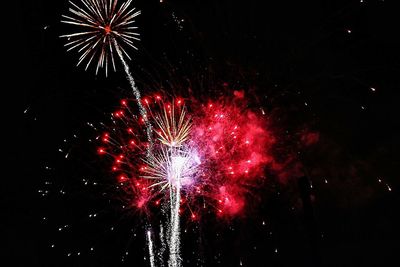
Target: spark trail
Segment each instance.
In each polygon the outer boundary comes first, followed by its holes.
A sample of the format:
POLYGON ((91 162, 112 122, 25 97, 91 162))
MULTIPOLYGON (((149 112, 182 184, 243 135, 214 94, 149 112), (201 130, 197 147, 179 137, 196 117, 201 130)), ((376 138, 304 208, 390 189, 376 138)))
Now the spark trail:
POLYGON ((179 216, 180 202, 180 173, 183 167, 182 164, 182 160, 178 159, 173 159, 174 165, 173 170, 175 173, 173 174, 177 176, 175 187, 170 187, 170 203, 171 209, 169 231, 169 247, 170 257, 168 263, 168 267, 177 267, 181 266, 180 249, 180 220, 179 216))
POLYGON ((149 253, 150 267, 155 267, 154 254, 153 247, 153 243, 151 235, 151 231, 149 230, 148 229, 147 234, 148 247, 149 253))
POLYGON ((180 202, 180 189, 178 188, 175 190, 172 189, 171 206, 171 212, 169 240, 169 248, 170 256, 168 264, 169 267, 181 267, 180 246, 180 220, 179 216, 180 202))
POLYGON ((162 222, 160 225, 160 230, 159 237, 160 235, 161 246, 159 250, 158 251, 158 259, 160 266, 160 267, 164 266, 164 263, 163 256, 166 249, 166 246, 164 238, 164 228, 162 222))
POLYGON ((141 115, 145 122, 146 128, 147 139, 149 143, 149 147, 147 151, 148 153, 148 157, 151 153, 151 149, 153 144, 152 133, 152 126, 150 122, 148 120, 147 112, 142 103, 141 95, 139 90, 136 86, 135 80, 131 74, 129 67, 124 58, 123 53, 118 45, 116 40, 114 40, 116 50, 119 57, 124 67, 125 73, 128 80, 130 84, 138 106, 139 107, 139 111, 141 115))

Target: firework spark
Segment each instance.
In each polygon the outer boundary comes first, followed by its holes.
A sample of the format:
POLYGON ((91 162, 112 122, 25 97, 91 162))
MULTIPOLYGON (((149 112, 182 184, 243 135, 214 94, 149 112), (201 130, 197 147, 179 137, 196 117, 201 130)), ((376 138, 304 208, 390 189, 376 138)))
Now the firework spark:
POLYGON ((60 22, 82 28, 77 32, 60 36, 67 39, 66 47, 67 51, 76 50, 80 55, 77 65, 79 65, 86 60, 86 71, 92 62, 97 61, 96 66, 96 75, 100 68, 105 68, 106 77, 108 74, 108 70, 110 63, 116 71, 115 57, 114 53, 119 49, 125 58, 131 59, 126 50, 127 46, 136 49, 135 42, 139 40, 139 33, 135 32, 137 28, 134 24, 136 18, 141 12, 131 7, 132 0, 127 0, 121 4, 118 0, 81 0, 80 6, 69 0, 71 6, 69 9, 70 15, 62 15, 63 19, 60 22))

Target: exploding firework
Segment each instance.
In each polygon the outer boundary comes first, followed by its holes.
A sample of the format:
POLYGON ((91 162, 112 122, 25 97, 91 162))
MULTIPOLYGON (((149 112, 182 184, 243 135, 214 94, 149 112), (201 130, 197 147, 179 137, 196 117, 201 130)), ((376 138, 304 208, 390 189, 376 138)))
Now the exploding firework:
MULTIPOLYGON (((185 106, 182 107, 178 116, 175 115, 175 108, 171 108, 171 105, 161 107, 161 113, 153 115, 155 123, 160 130, 155 133, 157 133, 162 144, 172 147, 176 146, 180 146, 188 139, 191 127, 191 122, 190 118, 187 118, 186 110, 185 106)), ((182 100, 177 100, 176 103, 178 106, 182 104, 182 100)))
POLYGON ((270 149, 276 141, 268 129, 266 118, 231 100, 210 102, 206 105, 193 102, 187 107, 180 98, 168 102, 158 95, 153 97, 147 97, 143 101, 148 117, 137 116, 127 100, 123 100, 120 109, 112 114, 113 126, 99 137, 103 143, 98 151, 112 159, 111 169, 116 175, 118 182, 122 182, 131 192, 141 192, 130 196, 130 200, 133 207, 144 209, 150 205, 158 206, 163 199, 169 201, 171 190, 175 192, 179 190, 186 208, 179 211, 187 210, 193 219, 198 217, 198 211, 207 206, 221 215, 235 215, 242 211, 245 204, 247 191, 264 176, 264 166, 274 164, 270 149), (148 155, 147 151, 149 144, 144 130, 146 120, 154 125, 152 154, 148 155))
POLYGON ((80 5, 74 3, 69 1, 71 6, 69 9, 70 15, 62 15, 63 19, 61 22, 75 26, 80 28, 80 31, 60 36, 67 39, 66 47, 68 51, 75 50, 80 54, 77 66, 86 61, 85 71, 89 67, 92 62, 96 62, 96 75, 100 68, 105 68, 106 77, 110 63, 116 71, 115 53, 118 53, 119 57, 124 57, 131 59, 126 50, 127 47, 137 49, 135 42, 139 40, 139 33, 135 32, 137 28, 134 24, 136 15, 137 16, 141 13, 131 6, 132 0, 125 1, 121 4, 118 0, 81 0, 80 5))

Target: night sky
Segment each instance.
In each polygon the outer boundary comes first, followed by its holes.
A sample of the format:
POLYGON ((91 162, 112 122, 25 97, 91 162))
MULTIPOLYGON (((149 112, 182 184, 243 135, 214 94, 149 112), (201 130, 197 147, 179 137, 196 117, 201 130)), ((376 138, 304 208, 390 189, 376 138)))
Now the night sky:
MULTIPOLYGON (((209 213, 201 222, 182 222, 182 266, 387 266, 398 262, 399 220, 399 152, 400 44, 400 18, 392 0, 254 1, 216 1, 138 0, 133 4, 143 12, 136 21, 141 37, 138 51, 129 51, 134 60, 128 62, 132 73, 143 95, 161 90, 171 95, 192 96, 202 100, 232 94, 234 90, 243 90, 252 108, 265 110, 271 116, 282 145, 279 155, 294 154, 303 174, 296 173, 284 180, 271 179, 261 184, 252 194, 254 198, 246 215, 223 221, 209 213)), ((9 38, 14 56, 11 65, 12 81, 2 90, 16 92, 16 98, 2 101, 12 103, 9 112, 13 122, 2 130, 11 133, 11 140, 2 141, 13 145, 9 156, 13 162, 3 174, 2 213, 1 228, 6 254, 1 266, 150 266, 145 238, 145 223, 158 226, 160 218, 137 212, 124 213, 112 208, 116 195, 104 195, 110 180, 97 154, 93 140, 98 134, 87 124, 107 121, 121 99, 133 96, 121 66, 107 77, 100 71, 96 77, 94 68, 76 67, 77 53, 65 51, 64 41, 58 37, 71 29, 60 23, 61 15, 67 13, 68 1, 18 1, 12 12, 17 38, 9 38)))

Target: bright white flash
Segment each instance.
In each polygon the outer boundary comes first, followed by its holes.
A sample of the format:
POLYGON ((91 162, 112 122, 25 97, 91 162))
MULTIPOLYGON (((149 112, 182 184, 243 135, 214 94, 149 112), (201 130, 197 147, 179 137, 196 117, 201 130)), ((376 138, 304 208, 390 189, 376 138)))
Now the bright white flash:
POLYGON ((180 187, 183 169, 188 160, 189 159, 181 156, 172 156, 171 159, 171 164, 169 169, 168 178, 169 182, 175 186, 177 187, 179 186, 180 187))
POLYGON ((199 164, 199 160, 197 156, 191 151, 186 151, 186 153, 171 154, 170 161, 168 165, 168 173, 167 175, 168 183, 175 187, 179 187, 191 184, 193 183, 193 175, 196 169, 199 164))
POLYGON ((199 165, 201 164, 200 159, 195 150, 189 147, 180 146, 182 147, 164 147, 160 150, 156 151, 158 153, 153 153, 149 159, 145 159, 144 162, 147 163, 147 168, 144 170, 145 174, 141 176, 144 178, 151 179, 155 181, 150 187, 161 186, 161 191, 168 187, 173 187, 180 188, 192 185, 196 180, 199 165))

